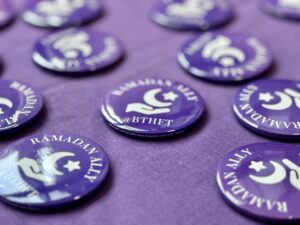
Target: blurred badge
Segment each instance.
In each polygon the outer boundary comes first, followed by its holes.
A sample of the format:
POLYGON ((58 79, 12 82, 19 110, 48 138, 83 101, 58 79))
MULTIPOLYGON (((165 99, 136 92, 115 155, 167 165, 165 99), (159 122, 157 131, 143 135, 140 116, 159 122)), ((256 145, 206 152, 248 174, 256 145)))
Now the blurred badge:
POLYGON ((77 74, 96 71, 103 69, 119 61, 123 55, 123 48, 117 38, 109 34, 97 31, 73 28, 70 28, 65 30, 59 31, 45 36, 38 40, 33 49, 33 61, 42 67, 53 71, 72 74, 77 74))
POLYGON ((280 18, 285 18, 289 19, 300 20, 300 0, 264 0, 262 4, 262 9, 269 14, 280 18))
POLYGON ((272 62, 272 58, 270 53, 264 44, 255 37, 245 35, 237 33, 219 32, 206 32, 191 39, 184 44, 178 54, 178 60, 182 68, 194 76, 208 80, 222 83, 231 82, 237 82, 257 77, 267 70, 270 66, 272 62))
POLYGON ((4 27, 13 21, 14 17, 15 16, 14 11, 11 4, 9 0, 1 0, 0 3, 0 29, 4 27))
POLYGON ((54 28, 73 26, 77 26, 86 23, 95 19, 101 15, 103 10, 103 0, 28 0, 24 8, 23 19, 28 23, 36 26, 54 28))
POLYGON ((226 0, 160 0, 160 2, 153 8, 152 15, 153 20, 159 24, 170 28, 187 30, 192 29, 196 29, 205 30, 222 25, 232 19, 233 15, 233 5, 226 0))

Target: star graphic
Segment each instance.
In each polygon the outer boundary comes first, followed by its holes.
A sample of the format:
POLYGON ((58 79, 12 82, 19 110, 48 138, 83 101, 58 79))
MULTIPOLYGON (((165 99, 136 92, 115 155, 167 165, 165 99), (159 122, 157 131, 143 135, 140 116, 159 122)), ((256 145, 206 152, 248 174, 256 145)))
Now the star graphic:
POLYGON ((171 101, 175 101, 176 99, 177 97, 178 99, 178 95, 171 91, 172 92, 164 93, 163 96, 165 101, 170 100, 171 101))
POLYGON ((256 172, 260 172, 261 170, 266 169, 266 168, 263 163, 263 161, 255 162, 257 161, 251 161, 251 165, 247 168, 255 170, 256 172))
POLYGON ((81 169, 80 165, 80 161, 74 161, 68 160, 67 165, 66 163, 63 167, 67 169, 68 169, 69 172, 71 172, 75 170, 79 170, 81 169))
POLYGON ((268 92, 266 93, 260 93, 259 96, 259 100, 262 101, 269 102, 274 99, 274 96, 272 95, 268 92))

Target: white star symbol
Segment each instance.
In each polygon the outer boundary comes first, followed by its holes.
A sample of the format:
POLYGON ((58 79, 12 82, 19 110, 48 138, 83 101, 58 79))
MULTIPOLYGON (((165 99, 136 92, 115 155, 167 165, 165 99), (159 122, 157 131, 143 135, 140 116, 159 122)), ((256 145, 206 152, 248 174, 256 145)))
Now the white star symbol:
POLYGON ((269 102, 274 99, 274 96, 272 95, 268 92, 266 93, 260 93, 259 96, 259 100, 262 101, 269 102))
POLYGON ((175 101, 176 99, 177 97, 178 99, 178 95, 171 91, 172 92, 164 93, 163 96, 165 101, 170 100, 171 101, 175 101))
POLYGON ((266 169, 266 168, 263 163, 263 161, 255 162, 257 161, 251 161, 251 165, 247 168, 255 170, 256 172, 260 172, 261 170, 266 169))
POLYGON ((63 167, 67 169, 68 169, 69 172, 73 172, 72 171, 81 169, 80 165, 80 161, 74 161, 68 160, 67 165, 66 163, 63 167))

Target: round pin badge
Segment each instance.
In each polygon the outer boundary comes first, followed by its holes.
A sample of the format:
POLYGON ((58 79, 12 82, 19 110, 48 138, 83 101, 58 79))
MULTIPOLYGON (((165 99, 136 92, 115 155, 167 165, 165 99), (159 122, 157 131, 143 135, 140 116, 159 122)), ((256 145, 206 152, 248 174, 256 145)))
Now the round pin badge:
POLYGON ((233 107, 235 114, 240 122, 245 126, 255 132, 275 138, 295 139, 299 139, 300 133, 300 82, 284 80, 262 80, 256 82, 250 83, 240 89, 235 96, 233 107))
POLYGON ((78 26, 96 19, 103 13, 103 0, 29 0, 24 7, 23 20, 32 25, 49 28, 57 28, 73 26, 78 26))
POLYGON ((233 5, 226 0, 159 0, 160 2, 154 6, 152 13, 152 19, 157 23, 163 26, 175 29, 191 30, 198 29, 205 30, 219 26, 224 24, 230 21, 233 17, 233 5))
POLYGON ((275 143, 257 143, 238 148, 227 154, 218 167, 217 178, 218 186, 227 202, 240 211, 250 216, 263 220, 268 220, 273 222, 294 221, 300 219, 299 203, 300 199, 300 147, 294 145, 275 143))
POLYGON ((78 135, 60 134, 45 134, 25 138, 13 144, 2 151, 0 157, 0 166, 1 170, 0 183, 0 198, 7 203, 17 207, 29 210, 46 210, 75 205, 95 193, 102 185, 108 173, 109 167, 109 163, 107 155, 99 145, 90 139, 78 135))
POLYGON ((198 36, 195 37, 184 44, 178 54, 177 58, 182 68, 194 76, 208 80, 221 83, 232 82, 237 82, 254 78, 266 71, 271 66, 272 58, 270 53, 263 43, 261 43, 256 37, 248 36, 239 33, 221 32, 206 32, 198 36))
POLYGON ((9 1, 5 0, 1 0, 3 1, 0 1, 0 29, 6 26, 12 22, 14 18, 14 11, 12 6, 9 1))
POLYGON ((120 131, 134 136, 147 137, 161 137, 174 135, 183 132, 187 130, 198 122, 204 113, 204 103, 200 95, 190 87, 184 84, 166 79, 154 78, 146 78, 138 80, 131 80, 117 87, 106 95, 101 108, 102 114, 107 122, 114 128, 120 131))
POLYGON ((35 44, 32 57, 35 63, 46 69, 58 72, 77 74, 96 71, 103 69, 115 63, 121 59, 123 55, 123 48, 117 38, 111 35, 102 32, 83 29, 69 28, 70 29, 63 30, 44 36, 35 44))
POLYGON ((42 110, 43 106, 43 100, 42 96, 39 91, 38 91, 29 85, 16 81, 5 80, 1 80, 0 83, 0 137, 9 134, 22 128, 29 124, 39 116, 42 110))
POLYGON ((300 1, 298 0, 264 0, 262 4, 262 9, 267 13, 273 16, 281 18, 285 18, 289 19, 300 20, 300 1))

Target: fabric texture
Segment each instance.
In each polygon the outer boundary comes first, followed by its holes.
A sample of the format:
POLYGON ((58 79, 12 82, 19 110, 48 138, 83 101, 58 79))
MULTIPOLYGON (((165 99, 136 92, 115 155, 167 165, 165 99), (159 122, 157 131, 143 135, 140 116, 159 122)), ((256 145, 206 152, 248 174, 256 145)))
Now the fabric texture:
MULTIPOLYGON (((33 27, 25 23, 19 18, 9 27, 0 33, 0 53, 5 63, 5 68, 1 75, 1 79, 14 79, 27 82, 41 90, 45 98, 46 108, 43 118, 29 129, 8 139, 0 141, 1 149, 19 138, 37 133, 46 133, 73 132, 90 138, 102 145, 109 156, 111 164, 111 173, 106 186, 91 200, 71 210, 58 213, 29 213, 18 210, 4 204, 0 204, 0 212, 1 224, 10 225, 97 225, 194 225, 198 224, 217 225, 224 224, 246 225, 259 223, 236 212, 223 201, 216 184, 216 172, 218 164, 226 153, 238 147, 251 143, 269 141, 268 139, 252 133, 240 125, 234 117, 231 106, 234 95, 240 85, 223 85, 206 82, 193 78, 181 69, 176 60, 176 53, 184 41, 193 36, 194 32, 183 32, 164 29, 150 20, 149 15, 154 1, 148 0, 105 0, 106 12, 104 16, 88 26, 117 35, 124 44, 126 51, 126 56, 123 61, 113 68, 98 73, 94 75, 77 78, 56 75, 38 68, 31 60, 31 52, 34 42, 48 30, 33 27), (101 99, 112 87, 129 79, 144 78, 150 76, 158 76, 183 82, 193 87, 202 95, 206 103, 206 115, 197 128, 186 134, 172 139, 148 141, 126 137, 110 128, 101 117, 100 110, 101 99)), ((299 79, 300 31, 298 22, 277 19, 262 12, 259 8, 260 0, 243 1, 233 0, 235 7, 235 19, 222 29, 250 34, 257 37, 269 47, 274 56, 275 65, 264 77, 299 79)), ((14 0, 14 4, 20 11, 23 0, 14 0)))

